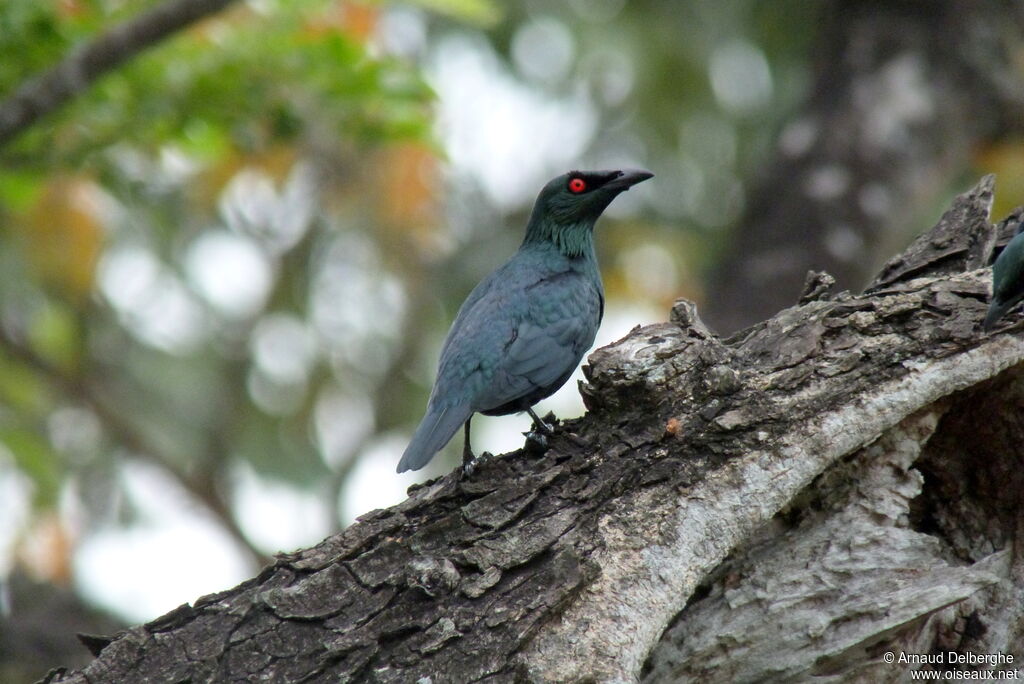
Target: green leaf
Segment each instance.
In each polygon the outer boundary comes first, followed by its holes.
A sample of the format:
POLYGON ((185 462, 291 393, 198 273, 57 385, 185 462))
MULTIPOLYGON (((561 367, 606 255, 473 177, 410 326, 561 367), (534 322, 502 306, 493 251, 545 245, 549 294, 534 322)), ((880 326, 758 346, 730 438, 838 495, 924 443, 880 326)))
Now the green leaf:
POLYGON ((60 368, 70 369, 77 363, 80 347, 80 332, 73 311, 59 300, 49 299, 47 305, 37 309, 30 320, 28 334, 30 344, 38 354, 60 368))
POLYGON ((38 171, 5 169, 0 172, 0 204, 15 212, 25 212, 37 202, 43 190, 43 178, 38 171))
POLYGON ((47 405, 48 395, 45 384, 41 381, 37 373, 26 366, 0 353, 0 406, 34 415, 42 412, 47 405))
POLYGON ((488 0, 415 0, 414 4, 428 10, 447 15, 458 20, 482 26, 491 26, 497 23, 502 17, 502 10, 497 4, 488 0))
POLYGON ((13 454, 17 465, 35 483, 35 505, 43 509, 55 505, 59 491, 63 468, 61 460, 46 440, 34 432, 14 427, 0 427, 0 443, 13 454))
MULTIPOLYGON (((3 156, 38 170, 82 164, 116 142, 155 151, 172 144, 200 159, 215 159, 231 146, 246 153, 265 150, 277 144, 291 142, 308 131, 332 130, 341 144, 367 144, 429 137, 432 93, 414 64, 390 57, 373 56, 361 40, 344 32, 330 20, 331 3, 272 4, 267 13, 237 12, 220 22, 215 42, 203 31, 184 31, 164 41, 98 81, 71 104, 25 132, 1 152, 3 156)), ((38 13, 50 34, 38 40, 60 48, 46 51, 49 60, 40 58, 33 69, 11 68, 5 77, 0 65, 0 84, 17 85, 19 81, 56 61, 69 42, 61 32, 78 33, 50 14, 38 13)), ((486 17, 486 2, 435 3, 472 16, 486 17)), ((30 46, 0 39, 0 54, 18 54, 30 46)), ((7 12, 0 8, 0 23, 7 12)))

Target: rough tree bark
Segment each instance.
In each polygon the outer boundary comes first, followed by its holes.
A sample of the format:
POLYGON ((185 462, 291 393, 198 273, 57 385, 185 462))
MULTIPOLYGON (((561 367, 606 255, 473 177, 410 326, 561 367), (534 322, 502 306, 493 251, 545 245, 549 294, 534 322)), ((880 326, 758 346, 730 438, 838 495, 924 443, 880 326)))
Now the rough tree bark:
POLYGON ((624 339, 591 355, 583 393, 590 411, 583 418, 560 425, 546 454, 517 452, 486 460, 467 478, 456 472, 412 489, 402 505, 369 513, 348 529, 310 549, 283 555, 252 580, 107 639, 88 640, 99 657, 80 672, 53 671, 50 682, 140 682, 144 681, 625 682, 803 680, 813 675, 901 682, 909 666, 882 661, 884 651, 926 654, 934 649, 1024 655, 1024 557, 1017 543, 1024 531, 1021 439, 1024 434, 1024 316, 1013 315, 991 336, 977 330, 988 300, 990 253, 1021 220, 1018 212, 998 226, 989 224, 992 179, 957 199, 938 225, 888 264, 866 295, 830 294, 828 275, 810 277, 801 302, 727 340, 710 335, 687 302, 678 301, 668 322, 635 329, 624 339))

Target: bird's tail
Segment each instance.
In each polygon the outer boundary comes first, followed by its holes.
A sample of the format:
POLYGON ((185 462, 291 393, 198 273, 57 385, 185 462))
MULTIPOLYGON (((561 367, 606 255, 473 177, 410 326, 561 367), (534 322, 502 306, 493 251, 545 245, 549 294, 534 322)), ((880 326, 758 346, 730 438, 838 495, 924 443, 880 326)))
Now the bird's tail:
POLYGON ((430 405, 424 417, 416 430, 397 467, 399 473, 409 470, 417 470, 425 466, 441 448, 447 444, 455 433, 473 413, 468 407, 460 405, 441 407, 430 405))

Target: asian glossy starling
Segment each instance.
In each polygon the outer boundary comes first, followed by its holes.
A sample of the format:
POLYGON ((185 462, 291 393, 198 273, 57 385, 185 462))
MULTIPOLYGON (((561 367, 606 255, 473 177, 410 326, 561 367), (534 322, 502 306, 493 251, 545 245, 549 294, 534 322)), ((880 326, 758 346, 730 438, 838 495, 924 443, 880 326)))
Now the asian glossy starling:
POLYGON ((531 408, 535 403, 551 395, 567 381, 594 340, 604 309, 603 287, 593 244, 593 230, 596 220, 617 195, 654 175, 646 171, 573 171, 549 181, 540 192, 528 223, 525 239, 515 255, 476 286, 461 307, 442 347, 437 377, 424 415, 397 467, 398 472, 423 468, 462 425, 465 429, 464 466, 473 460, 470 444, 470 420, 473 414, 500 415, 528 411, 539 429, 546 428, 531 408))
POLYGON ((993 267, 993 291, 992 300, 983 324, 983 330, 990 330, 998 320, 1024 298, 1024 222, 1020 222, 1015 235, 998 256, 993 267))

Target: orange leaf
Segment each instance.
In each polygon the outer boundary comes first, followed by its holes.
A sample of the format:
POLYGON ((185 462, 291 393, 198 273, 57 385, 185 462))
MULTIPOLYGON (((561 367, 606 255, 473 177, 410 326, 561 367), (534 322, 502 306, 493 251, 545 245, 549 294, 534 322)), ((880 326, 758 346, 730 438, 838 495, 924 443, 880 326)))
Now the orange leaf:
POLYGON ((95 269, 105 235, 100 222, 100 191, 92 181, 84 177, 60 176, 51 181, 30 211, 23 225, 22 242, 26 249, 26 255, 43 285, 55 289, 62 295, 72 300, 87 298, 93 289, 95 269))

